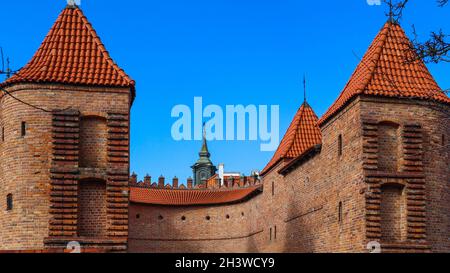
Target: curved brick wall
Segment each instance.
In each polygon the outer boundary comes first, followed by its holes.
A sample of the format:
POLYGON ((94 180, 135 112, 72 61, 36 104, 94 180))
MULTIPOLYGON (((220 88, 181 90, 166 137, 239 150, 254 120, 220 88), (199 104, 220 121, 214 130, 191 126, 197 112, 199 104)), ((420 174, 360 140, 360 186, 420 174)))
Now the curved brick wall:
MULTIPOLYGON (((13 250, 42 249, 44 245, 44 239, 49 237, 51 204, 50 192, 58 189, 51 186, 50 171, 52 167, 52 114, 42 112, 23 104, 4 94, 1 98, 0 115, 0 121, 5 130, 5 141, 0 144, 0 157, 2 164, 0 164, 0 224, 1 228, 0 237, 0 250, 13 250), (14 200, 14 207, 12 211, 6 211, 6 196, 9 192, 13 194, 14 200), (25 137, 20 136, 21 121, 27 122, 27 133, 25 137)), ((124 88, 88 88, 71 86, 23 84, 7 88, 13 95, 29 103, 48 109, 64 109, 70 107, 84 114, 90 115, 96 112, 106 117, 110 112, 128 114, 130 105, 129 90, 124 88)), ((99 169, 94 175, 89 172, 84 176, 106 176, 106 169, 99 169)), ((128 161, 124 161, 122 164, 127 174, 128 170, 128 161)), ((54 221, 56 228, 63 221, 54 221)), ((76 219, 68 219, 68 221, 76 223, 76 219)), ((67 210, 76 210, 76 207, 67 210)))
POLYGON ((260 195, 245 203, 219 206, 202 206, 174 207, 134 204, 130 204, 130 215, 129 252, 135 252, 254 252, 258 250, 262 240, 264 230, 258 208, 260 203, 260 195))

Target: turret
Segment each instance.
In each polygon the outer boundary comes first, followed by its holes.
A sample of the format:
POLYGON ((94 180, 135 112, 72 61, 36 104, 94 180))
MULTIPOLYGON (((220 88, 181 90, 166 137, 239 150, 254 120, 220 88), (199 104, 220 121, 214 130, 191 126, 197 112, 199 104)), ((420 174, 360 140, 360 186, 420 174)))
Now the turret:
POLYGON ((113 217, 126 218, 128 205, 129 157, 129 126, 130 110, 135 94, 134 82, 112 59, 91 25, 79 7, 72 3, 63 10, 34 56, 21 70, 0 85, 6 92, 1 92, 0 103, 0 122, 4 132, 4 140, 1 145, 0 197, 12 196, 13 206, 7 214, 0 214, 0 249, 18 250, 66 247, 66 242, 77 241, 83 244, 95 238, 95 246, 103 248, 126 249, 127 225, 122 221, 110 221, 113 217))

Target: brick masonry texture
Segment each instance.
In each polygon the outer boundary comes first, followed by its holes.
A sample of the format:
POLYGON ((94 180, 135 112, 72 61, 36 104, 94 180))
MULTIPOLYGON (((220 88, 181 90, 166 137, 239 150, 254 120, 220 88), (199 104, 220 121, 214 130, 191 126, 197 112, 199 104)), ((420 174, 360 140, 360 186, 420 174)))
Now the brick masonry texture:
POLYGON ((84 252, 366 252, 368 242, 379 241, 383 252, 450 252, 450 99, 442 93, 424 65, 418 61, 406 65, 401 62, 406 37, 399 25, 390 23, 385 25, 335 104, 319 122, 311 107, 304 104, 296 117, 280 150, 263 173, 261 184, 235 183, 227 182, 230 189, 221 193, 216 178, 206 184, 207 189, 193 188, 191 179, 186 187, 171 188, 162 177, 152 186, 150 177, 145 177, 144 184, 149 188, 136 190, 136 176, 129 176, 130 124, 130 109, 134 96, 134 82, 114 64, 89 23, 77 6, 68 6, 61 15, 36 56, 24 70, 2 86, 19 99, 51 111, 45 112, 28 106, 3 93, 0 98, 0 124, 2 135, 0 146, 0 209, 0 252, 11 251, 19 253, 62 253, 70 241, 79 241, 84 252), (394 85, 385 80, 384 73, 394 78, 394 85), (72 39, 80 42, 72 46, 63 41, 72 39), (86 47, 93 47, 92 55, 86 56, 86 47), (65 56, 78 56, 78 63, 65 56), (58 62, 49 68, 47 61, 58 62), (367 66, 364 61, 376 61, 367 66), (7 202, 7 196, 12 196, 12 202, 7 202))
POLYGON ((108 219, 108 240, 86 240, 87 247, 105 244, 111 249, 125 249, 128 225, 128 196, 123 194, 128 194, 128 176, 129 172, 128 153, 128 118, 131 99, 130 90, 125 88, 100 88, 51 84, 22 84, 12 86, 7 89, 17 97, 30 103, 49 109, 76 109, 76 118, 59 114, 68 120, 60 122, 67 127, 54 127, 59 121, 53 115, 27 106, 8 96, 1 96, 0 119, 5 132, 5 139, 0 145, 0 152, 2 160, 0 176, 0 195, 4 197, 8 194, 13 194, 14 208, 10 211, 6 211, 6 202, 1 202, 0 223, 2 230, 0 234, 0 250, 17 250, 38 249, 64 246, 66 242, 77 238, 77 190, 78 180, 87 179, 100 179, 107 183, 108 219), (98 116, 108 120, 108 139, 97 140, 101 142, 108 141, 108 157, 100 156, 103 162, 90 168, 79 168, 77 135, 80 129, 77 123, 80 117, 98 116), (20 133, 21 124, 24 120, 27 124, 26 136, 22 137, 20 133), (123 136, 124 140, 116 140, 118 136, 123 136), (116 119, 125 119, 124 123, 116 119), (118 112, 122 115, 111 115, 118 112), (121 176, 124 181, 120 183, 121 176))
POLYGON ((80 148, 79 163, 80 167, 102 168, 106 167, 107 157, 107 126, 105 118, 97 117, 83 117, 80 122, 80 148))
POLYGON ((449 135, 448 106, 423 101, 365 97, 358 98, 322 127, 322 145, 320 151, 287 170, 281 163, 263 177, 264 193, 240 204, 217 206, 159 206, 131 203, 130 210, 129 252, 368 252, 367 244, 372 241, 380 241, 383 252, 448 252, 450 247, 449 192, 449 152, 448 143, 442 143, 442 135, 449 135), (339 135, 342 140, 342 154, 338 150, 339 135), (418 149, 412 157, 411 150, 418 149))
POLYGON ((96 238, 104 238, 107 234, 106 190, 106 184, 101 181, 84 180, 86 181, 80 181, 78 187, 78 222, 77 228, 78 236, 96 238))

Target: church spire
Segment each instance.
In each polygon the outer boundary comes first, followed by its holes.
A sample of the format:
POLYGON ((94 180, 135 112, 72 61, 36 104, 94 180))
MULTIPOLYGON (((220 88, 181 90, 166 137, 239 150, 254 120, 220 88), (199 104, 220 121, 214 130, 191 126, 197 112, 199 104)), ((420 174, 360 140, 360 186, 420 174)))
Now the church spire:
POLYGON ((303 79, 303 83, 304 99, 304 104, 307 104, 307 95, 306 80, 306 73, 304 73, 303 79))
POLYGON ((205 123, 203 123, 203 132, 202 143, 202 147, 200 153, 199 152, 200 157, 205 157, 209 158, 210 156, 210 154, 208 148, 206 136, 206 132, 205 123))
POLYGON ((206 184, 206 181, 210 178, 216 173, 217 169, 211 161, 210 158, 211 155, 208 149, 206 134, 206 128, 204 123, 203 125, 203 132, 202 145, 201 149, 199 153, 199 158, 196 163, 192 166, 194 178, 194 183, 197 187, 197 185, 202 185, 206 184))

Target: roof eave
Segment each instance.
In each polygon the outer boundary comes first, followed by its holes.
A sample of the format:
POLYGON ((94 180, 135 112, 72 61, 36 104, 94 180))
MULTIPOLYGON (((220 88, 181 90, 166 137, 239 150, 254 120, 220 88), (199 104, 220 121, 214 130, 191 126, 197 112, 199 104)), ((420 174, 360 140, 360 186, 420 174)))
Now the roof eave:
POLYGON ((321 152, 322 144, 319 144, 312 147, 296 158, 294 159, 285 166, 278 171, 278 173, 284 176, 285 176, 297 168, 298 165, 302 163, 311 158, 317 154, 321 152))

